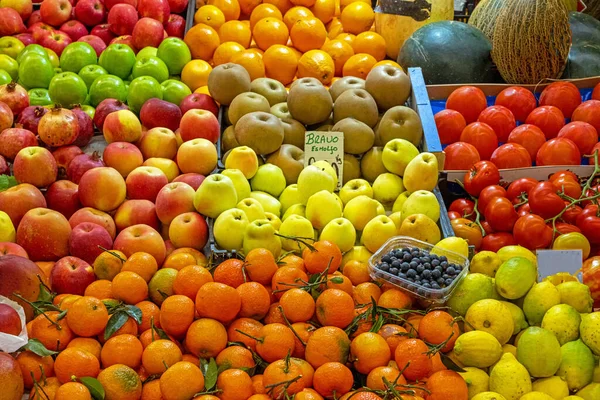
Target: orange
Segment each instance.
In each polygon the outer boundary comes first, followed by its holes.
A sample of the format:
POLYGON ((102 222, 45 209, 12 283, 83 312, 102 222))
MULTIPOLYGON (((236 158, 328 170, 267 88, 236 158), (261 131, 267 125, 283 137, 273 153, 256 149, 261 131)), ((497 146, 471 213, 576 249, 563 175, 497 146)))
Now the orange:
POLYGON ((145 300, 148 296, 148 286, 144 278, 134 272, 128 271, 118 273, 113 280, 113 292, 115 299, 120 300, 128 304, 135 304, 145 300))
POLYGON ((334 62, 335 68, 335 76, 341 76, 343 67, 346 62, 354 53, 352 47, 347 43, 341 40, 330 40, 323 45, 321 49, 330 55, 334 62))
POLYGON ((432 362, 430 356, 427 354, 429 350, 424 341, 417 339, 408 339, 399 343, 395 351, 395 357, 394 357, 399 369, 404 371, 403 374, 408 380, 418 380, 424 378, 430 374, 432 367, 432 362))
POLYGON ((314 389, 321 395, 325 397, 340 396, 349 392, 352 388, 354 380, 351 370, 341 363, 337 362, 328 362, 317 368, 314 374, 313 383, 314 389))
POLYGON ((327 39, 327 32, 322 21, 315 17, 306 17, 300 19, 293 24, 290 30, 290 37, 295 48, 302 52, 306 52, 315 49, 320 49, 327 39))
POLYGON ((360 1, 356 1, 343 8, 340 19, 344 28, 344 32, 355 34, 357 34, 370 30, 374 21, 375 15, 371 5, 360 1))
POLYGON ((262 58, 263 54, 264 56, 264 51, 260 49, 257 47, 255 42, 253 40, 253 42, 250 48, 247 49, 248 51, 253 52, 262 58))
POLYGON ((419 338, 428 343, 435 345, 439 345, 446 341, 447 341, 446 345, 440 350, 445 353, 452 350, 456 341, 461 333, 458 324, 450 314, 444 311, 432 311, 425 315, 420 321, 418 331, 419 338))
POLYGON ((246 282, 247 278, 245 274, 244 267, 244 261, 237 259, 228 259, 223 262, 217 266, 213 272, 213 277, 214 281, 220 283, 236 288, 240 285, 246 282))
POLYGON ((148 301, 143 301, 135 305, 142 311, 142 323, 138 327, 138 332, 141 333, 151 328, 151 321, 153 320, 155 327, 160 327, 160 308, 152 302, 148 301))
POLYGON ((301 289, 295 288, 289 290, 284 293, 280 300, 280 304, 286 317, 291 323, 308 321, 313 317, 315 310, 315 302, 312 296, 307 292, 301 289))
POLYGON ((350 351, 350 341, 347 335, 342 329, 331 326, 325 326, 314 331, 307 341, 305 356, 306 361, 310 363, 313 368, 317 368, 325 363, 334 361, 339 362, 346 362, 350 351))
POLYGON ((339 33, 338 35, 333 37, 335 39, 344 41, 352 46, 353 42, 355 39, 355 35, 350 33, 339 33))
POLYGON ((348 278, 343 275, 338 271, 333 274, 327 275, 327 282, 324 288, 331 289, 338 289, 343 291, 347 293, 352 296, 353 294, 353 287, 351 282, 348 278))
POLYGON ((354 55, 347 60, 343 67, 343 76, 352 76, 361 78, 366 80, 366 77, 376 63, 377 61, 374 57, 369 54, 364 53, 360 53, 354 55))
POLYGON ((272 398, 268 395, 264 394, 254 394, 247 399, 249 400, 269 400, 272 398))
POLYGON ((273 45, 266 50, 263 56, 263 60, 265 67, 265 73, 268 78, 274 79, 286 85, 292 82, 296 75, 298 60, 297 56, 289 47, 282 45, 273 45))
POLYGON ((199 365, 199 358, 191 354, 184 354, 182 357, 182 361, 186 361, 191 362, 197 365, 199 365))
POLYGON ((291 363, 299 367, 302 373, 302 379, 305 383, 305 387, 312 387, 313 383, 314 373, 314 369, 305 359, 295 358, 291 357, 291 363))
POLYGON ((247 49, 251 43, 252 35, 249 23, 247 24, 242 21, 233 20, 227 22, 220 27, 219 31, 219 35, 221 43, 223 43, 232 41, 240 44, 247 49))
POLYGON ((361 1, 368 4, 370 4, 372 3, 368 0, 339 0, 339 5, 338 5, 342 10, 348 5, 356 1, 361 1))
POLYGON ((249 318, 239 318, 232 322, 227 329, 227 341, 232 342, 240 342, 254 351, 256 350, 257 341, 251 337, 257 337, 257 336, 264 325, 260 322, 249 318), (241 332, 248 334, 246 335, 242 334, 241 332))
POLYGON ((61 385, 56 377, 51 377, 39 383, 40 388, 35 387, 30 391, 29 400, 54 400, 56 392, 61 385))
POLYGON ((256 7, 262 3, 262 0, 238 0, 240 5, 241 14, 245 16, 250 16, 256 7))
POLYGON ((252 12, 249 19, 251 28, 255 28, 254 27, 258 21, 264 18, 270 17, 278 19, 283 21, 283 17, 282 13, 275 5, 263 3, 257 6, 252 12))
POLYGON ((184 337, 189 327, 194 320, 195 312, 195 304, 191 299, 183 295, 174 295, 169 297, 162 303, 160 311, 160 325, 165 332, 178 338, 184 337))
POLYGON ((354 359, 354 366, 357 371, 363 374, 367 374, 377 367, 382 367, 388 364, 391 358, 391 352, 385 339, 377 333, 370 332, 366 332, 360 334, 351 341, 351 358, 354 359))
POLYGON ((194 26, 186 33, 184 40, 190 49, 193 59, 201 59, 205 61, 211 61, 214 52, 220 43, 220 39, 218 33, 213 27, 202 23, 194 26))
POLYGON ((258 342, 256 348, 256 352, 268 363, 281 359, 287 356, 287 354, 292 352, 295 346, 294 335, 290 328, 280 323, 273 323, 263 326, 260 330, 257 337, 258 342))
POLYGON ((244 51, 244 47, 240 44, 235 42, 224 42, 217 47, 213 56, 213 62, 215 66, 230 62, 235 55, 244 51))
POLYGON ((234 288, 221 283, 213 282, 208 282, 200 288, 195 299, 196 309, 200 317, 212 318, 222 322, 227 322, 233 320, 241 309, 241 299, 239 294, 234 288))
POLYGON ((296 400, 323 400, 323 397, 317 392, 313 389, 305 388, 304 390, 296 394, 297 395, 293 398, 296 400))
POLYGON ((257 364, 254 360, 252 352, 244 347, 240 346, 230 346, 221 351, 215 360, 218 366, 222 366, 230 368, 239 369, 249 369, 253 368, 257 364))
POLYGON ((156 260, 151 254, 143 252, 136 252, 131 255, 123 265, 121 271, 129 271, 134 272, 141 276, 148 283, 152 277, 157 271, 158 267, 156 260))
POLYGON ((316 301, 316 312, 317 318, 322 325, 327 326, 334 326, 340 328, 345 328, 351 323, 354 318, 354 302, 351 296, 345 292, 337 289, 327 289, 319 295, 316 301))
POLYGON ((39 262, 35 262, 38 266, 43 272, 46 278, 49 278, 50 276, 51 271, 55 263, 53 262, 49 262, 37 261, 39 262))
POLYGON ((187 333, 185 343, 188 350, 193 354, 201 358, 205 358, 216 357, 227 345, 227 333, 225 328, 219 321, 208 318, 202 318, 193 322, 190 326, 187 333))
POLYGON ((107 341, 102 348, 101 355, 102 366, 105 368, 117 364, 122 364, 135 369, 139 367, 141 363, 143 348, 141 343, 134 335, 124 335, 114 336, 107 341))
POLYGON ((276 303, 271 304, 267 316, 262 320, 266 324, 277 323, 286 324, 286 322, 283 314, 280 307, 279 306, 279 302, 274 302, 276 303))
POLYGON ((142 364, 147 373, 151 375, 158 375, 164 373, 166 369, 165 364, 171 366, 182 360, 182 353, 178 346, 173 341, 162 339, 158 339, 149 344, 143 351, 142 356, 142 364))
MULTIPOLYGON (((302 256, 304 260, 307 271, 311 274, 320 273, 328 268, 328 273, 331 274, 335 272, 340 266, 342 258, 342 254, 338 246, 331 242, 323 240, 313 243, 314 250, 306 248, 304 250, 302 256)), ((319 50, 314 50, 317 51, 323 52, 319 50)), ((309 51, 305 56, 309 54, 309 51)), ((330 60, 332 58, 328 56, 330 60)))
POLYGON ((356 260, 352 260, 347 262, 344 266, 342 271, 343 275, 349 278, 353 285, 358 285, 362 283, 371 282, 367 263, 356 260))
POLYGON ((426 387, 431 393, 427 396, 428 400, 460 400, 468 398, 468 389, 467 384, 457 372, 447 370, 443 370, 435 373, 428 378, 426 387))
POLYGON ((69 325, 74 334, 84 337, 90 337, 95 336, 104 331, 108 320, 108 312, 103 302, 95 297, 88 296, 84 296, 75 301, 68 311, 66 318, 69 325))
POLYGON ((237 54, 232 58, 231 62, 238 64, 244 67, 248 72, 252 81, 253 80, 265 76, 265 69, 264 64, 262 60, 262 56, 255 51, 250 49, 243 52, 237 54))
POLYGON ((253 384, 253 390, 255 394, 265 394, 266 392, 263 383, 263 376, 262 374, 258 374, 251 377, 253 384))
POLYGON ((393 66, 400 69, 404 71, 404 69, 397 63, 391 60, 383 60, 378 62, 373 66, 376 67, 382 65, 388 65, 393 66))
POLYGON ((58 354, 55 361, 54 370, 56 376, 62 384, 72 381, 72 377, 80 378, 83 377, 97 377, 100 370, 100 365, 97 358, 87 351, 76 348, 67 348, 58 354))
MULTIPOLYGON (((113 337, 124 334, 137 335, 138 331, 138 325, 136 321, 132 318, 130 316, 125 323, 124 325, 111 335, 111 337, 113 337)), ((106 341, 104 338, 104 334, 102 334, 98 336, 98 338, 101 343, 105 343, 106 341)))
POLYGON ((204 377, 199 367, 189 362, 181 361, 168 368, 160 377, 160 385, 161 391, 165 400, 186 400, 190 399, 204 388, 204 377))
POLYGON ((250 279, 263 285, 269 285, 272 281, 272 279, 278 268, 277 264, 273 255, 268 249, 258 248, 250 251, 245 258, 244 267, 250 279))
POLYGON ((267 366, 263 373, 263 383, 265 390, 271 398, 279 399, 291 395, 293 395, 303 390, 305 386, 304 380, 302 378, 298 379, 298 377, 302 377, 302 372, 299 367, 286 358, 286 359, 277 360, 267 366))
POLYGON ((386 366, 381 366, 373 369, 369 372, 367 377, 366 386, 371 389, 378 390, 387 390, 388 388, 384 381, 384 377, 388 382, 392 383, 396 382, 398 384, 394 386, 397 390, 402 390, 402 385, 407 384, 406 380, 400 373, 398 369, 386 366))
POLYGON ((336 12, 336 0, 316 0, 310 9, 313 13, 315 17, 316 17, 320 20, 325 24, 329 23, 335 16, 336 12))
POLYGON ((304 264, 304 260, 300 257, 296 255, 292 254, 289 254, 281 259, 280 264, 280 266, 288 266, 292 267, 297 268, 305 272, 306 272, 304 264))
POLYGON ((208 80, 208 76, 212 70, 212 68, 209 63, 203 60, 192 60, 185 65, 182 71, 181 76, 182 82, 184 83, 193 91, 202 86, 207 85, 208 80))
POLYGON ((135 400, 140 399, 142 392, 142 383, 137 373, 129 367, 117 364, 109 367, 100 372, 97 379, 103 387, 105 391, 105 400, 111 400, 115 399, 122 400, 135 400))
POLYGON ((95 260, 93 264, 95 276, 99 279, 103 279, 111 281, 120 271, 124 262, 127 258, 124 253, 116 250, 109 251, 105 251, 98 256, 95 260))
POLYGON ((112 285, 111 281, 107 280, 97 280, 88 285, 85 290, 84 295, 94 297, 101 300, 107 299, 111 299, 113 297, 112 290, 112 285))
POLYGON ((50 311, 45 313, 45 315, 39 315, 32 321, 31 332, 31 338, 39 340, 47 349, 55 351, 60 351, 64 350, 72 339, 74 335, 67 323, 67 319, 65 318, 58 320, 59 313, 56 311, 50 311), (47 319, 48 317, 52 322, 47 319))
POLYGON ((377 302, 377 305, 382 307, 389 308, 403 309, 407 309, 411 308, 412 304, 412 299, 409 295, 402 291, 398 289, 389 289, 391 290, 384 291, 377 302))
POLYGON ((92 398, 90 393, 86 386, 81 383, 77 382, 67 382, 59 387, 56 392, 54 399, 57 400, 91 400, 92 398))
POLYGON ((399 343, 409 338, 408 332, 401 326, 394 324, 384 324, 378 332, 387 342, 391 352, 394 353, 399 343))
POLYGON ((294 5, 299 6, 307 7, 311 7, 315 4, 315 0, 290 0, 294 5))
POLYGON ((187 266, 196 264, 196 259, 192 254, 188 253, 172 253, 166 258, 163 264, 162 268, 172 268, 177 270, 181 270, 183 268, 187 266))
MULTIPOLYGON (((195 258, 195 262, 194 264, 207 267, 208 260, 206 256, 201 252, 198 250, 194 248, 188 247, 182 247, 180 248, 174 249, 171 254, 174 254, 172 255, 183 253, 190 254, 195 258)), ((164 264, 162 268, 165 268, 164 264)))
POLYGON ((442 363, 440 352, 436 352, 432 357, 432 374, 438 372, 438 371, 447 370, 446 366, 442 363))
POLYGON ((222 400, 245 400, 253 395, 253 385, 250 376, 242 370, 238 369, 230 369, 221 373, 218 377, 216 387, 221 391, 216 395, 222 400))
POLYGON ((291 289, 299 285, 302 285, 302 281, 308 282, 308 277, 306 273, 299 269, 294 267, 280 267, 275 273, 272 278, 272 288, 276 297, 281 298, 283 294, 286 290, 291 289))
POLYGON ((328 37, 329 39, 333 39, 337 37, 339 35, 343 33, 343 27, 340 20, 337 18, 333 18, 326 26, 328 33, 328 37))
POLYGON ((259 320, 263 318, 268 312, 271 304, 269 292, 267 290, 264 286, 257 282, 247 282, 237 287, 236 290, 240 296, 241 300, 241 307, 237 317, 242 317, 253 318, 259 320))
POLYGON ((143 384, 142 394, 141 396, 141 400, 164 400, 160 388, 160 380, 153 380, 143 384))
POLYGON ((213 278, 209 271, 204 267, 196 265, 191 265, 186 267, 185 267, 178 272, 173 285, 173 289, 176 294, 184 295, 195 301, 197 293, 201 286, 208 282, 212 282, 213 278))
POLYGON ((54 359, 50 356, 41 357, 29 351, 20 352, 16 358, 21 370, 25 387, 25 388, 29 388, 33 387, 34 381, 39 381, 42 377, 42 372, 47 377, 54 376, 54 359), (31 375, 31 374, 33 374, 33 380, 31 375))
POLYGON ((87 351, 93 355, 98 359, 100 359, 102 346, 96 339, 90 338, 74 338, 69 344, 66 348, 76 348, 87 351))
POLYGON ((290 0, 264 0, 263 3, 267 4, 271 4, 278 8, 282 14, 284 14, 290 9, 294 6, 293 5, 290 0))
POLYGON ((198 24, 202 23, 212 27, 213 29, 218 30, 221 25, 225 22, 225 16, 223 12, 217 7, 212 5, 204 5, 197 10, 194 16, 194 24, 198 24))
POLYGON ((352 46, 355 53, 364 53, 369 54, 374 57, 378 61, 382 61, 386 56, 386 43, 384 38, 376 32, 371 32, 369 31, 358 34, 354 40, 352 46))
POLYGON ((381 289, 374 283, 370 282, 365 282, 359 284, 353 288, 353 292, 352 295, 355 302, 358 305, 371 303, 373 298, 377 302, 380 297, 381 293, 381 289))
POLYGON ((289 29, 281 20, 274 17, 269 17, 259 20, 252 29, 253 37, 258 47, 263 51, 276 44, 285 45, 289 38, 289 29))
POLYGON ((226 21, 235 20, 239 19, 240 15, 240 5, 238 0, 208 0, 208 4, 215 6, 223 12, 226 21))
POLYGON ((300 322, 291 324, 291 328, 295 334, 295 348, 291 356, 304 359, 305 353, 305 347, 308 340, 312 334, 316 329, 313 325, 303 322, 300 322), (302 339, 302 342, 299 340, 302 339))
POLYGON ((58 303, 60 309, 64 311, 65 311, 69 310, 72 305, 83 296, 67 294, 65 297, 61 298, 61 299, 58 303))
POLYGON ((283 20, 290 31, 294 25, 299 19, 305 18, 314 17, 314 14, 308 8, 300 6, 295 6, 288 10, 284 15, 283 20))

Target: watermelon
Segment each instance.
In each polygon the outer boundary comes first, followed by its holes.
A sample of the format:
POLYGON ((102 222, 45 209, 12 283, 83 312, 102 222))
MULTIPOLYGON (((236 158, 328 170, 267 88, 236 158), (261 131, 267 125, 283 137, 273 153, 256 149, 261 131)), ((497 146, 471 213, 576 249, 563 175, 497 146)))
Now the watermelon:
POLYGON ((562 77, 564 79, 577 79, 598 76, 600 76, 600 22, 591 16, 578 12, 569 12, 569 20, 572 33, 572 45, 570 51, 567 65, 562 77))
POLYGON ((572 39, 574 46, 585 41, 595 43, 600 43, 600 21, 589 15, 578 12, 569 12, 569 21, 572 33, 572 39))

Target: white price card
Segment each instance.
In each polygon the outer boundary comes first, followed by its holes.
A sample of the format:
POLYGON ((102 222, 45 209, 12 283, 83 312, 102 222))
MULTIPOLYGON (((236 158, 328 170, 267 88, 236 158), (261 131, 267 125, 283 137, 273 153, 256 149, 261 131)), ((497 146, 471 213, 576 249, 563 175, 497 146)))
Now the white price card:
POLYGON ((538 275, 540 280, 560 272, 566 272, 572 275, 577 274, 582 268, 582 250, 537 250, 538 275))
POLYGON ((340 190, 343 185, 344 149, 344 136, 343 132, 324 131, 308 131, 305 133, 304 162, 305 167, 312 164, 317 161, 326 161, 331 164, 338 177, 337 187, 336 190, 340 190))

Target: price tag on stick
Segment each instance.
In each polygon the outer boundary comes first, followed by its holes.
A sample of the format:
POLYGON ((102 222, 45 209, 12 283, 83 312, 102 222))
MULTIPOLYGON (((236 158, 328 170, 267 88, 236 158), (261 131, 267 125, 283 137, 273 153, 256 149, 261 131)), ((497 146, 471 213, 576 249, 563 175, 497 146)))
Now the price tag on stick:
POLYGON ((538 275, 541 280, 549 276, 562 272, 566 272, 573 275, 582 269, 582 250, 537 250, 538 275))
POLYGON ((310 165, 317 161, 325 161, 331 164, 338 177, 337 187, 336 190, 340 190, 343 185, 344 149, 344 136, 343 132, 320 131, 307 131, 305 134, 304 163, 305 167, 310 165))

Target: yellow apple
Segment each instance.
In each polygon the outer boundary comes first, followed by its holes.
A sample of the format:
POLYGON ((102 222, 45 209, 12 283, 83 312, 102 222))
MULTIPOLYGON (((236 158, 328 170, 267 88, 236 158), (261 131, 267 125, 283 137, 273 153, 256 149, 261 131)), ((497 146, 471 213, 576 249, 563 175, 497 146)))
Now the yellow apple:
POLYGON ((3 211, 0 211, 0 242, 15 242, 15 229, 13 224, 8 214, 3 211))
POLYGON ((244 233, 249 221, 245 213, 241 209, 233 208, 225 211, 218 216, 214 223, 213 233, 218 246, 222 249, 229 250, 241 250, 243 243, 244 233))
POLYGON ((239 202, 236 207, 244 212, 247 217, 249 222, 259 219, 266 219, 265 211, 261 203, 257 200, 253 198, 246 198, 239 202))
POLYGON ((343 212, 343 216, 351 222, 357 231, 362 231, 367 223, 378 215, 379 215, 379 211, 380 203, 375 200, 364 195, 357 196, 349 201, 344 208, 343 212))
POLYGON ((282 219, 282 221, 284 221, 289 217, 292 215, 298 215, 304 217, 305 217, 306 213, 306 206, 302 204, 295 204, 288 208, 288 209, 285 213, 282 219))
POLYGON ((261 219, 250 222, 247 226, 244 234, 243 245, 243 250, 246 255, 252 250, 258 248, 263 248, 269 250, 275 258, 279 257, 281 250, 281 239, 275 235, 276 231, 272 224, 266 219, 261 219))
POLYGON ((404 172, 404 185, 408 191, 413 192, 420 190, 432 191, 436 186, 438 182, 438 162, 436 157, 431 153, 426 152, 420 154, 409 162, 404 172))
MULTIPOLYGON (((309 220, 299 215, 291 215, 283 221, 279 230, 280 235, 305 239, 314 239, 314 231, 312 225, 309 220)), ((305 245, 298 241, 291 239, 281 238, 282 248, 287 251, 304 251, 305 245)))
POLYGON ((356 238, 356 232, 354 227, 350 221, 344 218, 337 218, 330 221, 323 229, 319 238, 319 240, 327 240, 337 245, 343 253, 351 250, 355 244, 356 238))
POLYGON ((368 197, 373 198, 374 194, 373 188, 371 186, 366 180, 362 179, 354 179, 347 182, 342 188, 339 193, 339 195, 342 200, 344 204, 348 203, 350 200, 360 195, 364 195, 368 197))
POLYGON ((314 228, 319 230, 324 228, 331 220, 342 216, 342 209, 334 194, 326 190, 321 190, 311 196, 308 200, 306 207, 306 218, 310 221, 314 228))
POLYGON ((403 220, 398 232, 400 236, 408 236, 431 244, 435 244, 440 241, 441 235, 440 230, 437 224, 429 217, 423 214, 414 214, 403 220))
POLYGON ((251 192, 250 185, 248 181, 240 170, 236 169, 225 169, 220 173, 230 178, 232 181, 236 190, 238 201, 240 201, 249 197, 251 192))
POLYGON ((371 252, 375 252, 388 240, 396 235, 396 227, 393 221, 388 217, 384 215, 379 215, 367 223, 361 235, 361 240, 365 247, 371 252))
POLYGON ((302 203, 300 197, 297 184, 293 184, 286 187, 280 195, 279 200, 281 204, 282 209, 282 213, 284 213, 293 205, 302 203))
POLYGON ((278 199, 272 196, 267 193, 259 191, 254 191, 250 193, 250 197, 259 201, 263 207, 264 211, 272 213, 279 217, 281 214, 281 205, 278 199))
POLYGON ((440 216, 440 205, 435 195, 431 192, 423 190, 419 190, 411 194, 402 206, 401 212, 404 219, 414 214, 425 214, 437 223, 440 216))

